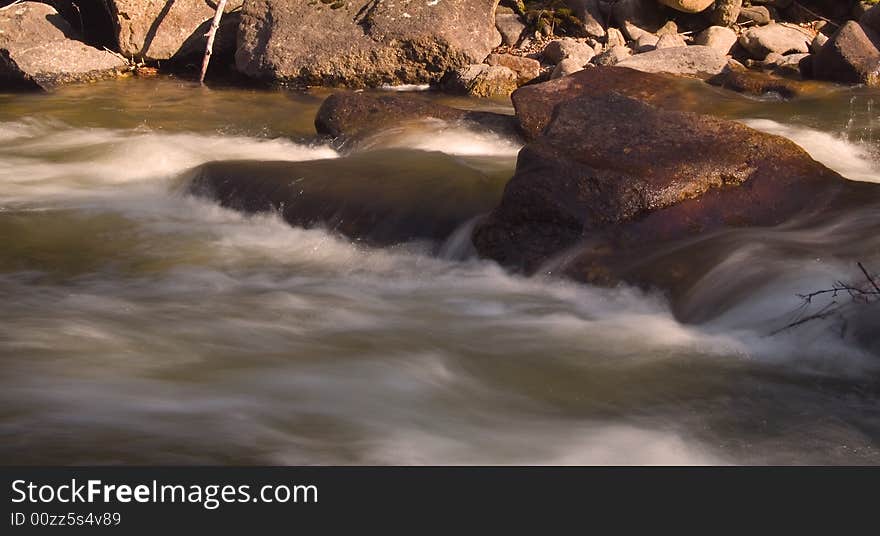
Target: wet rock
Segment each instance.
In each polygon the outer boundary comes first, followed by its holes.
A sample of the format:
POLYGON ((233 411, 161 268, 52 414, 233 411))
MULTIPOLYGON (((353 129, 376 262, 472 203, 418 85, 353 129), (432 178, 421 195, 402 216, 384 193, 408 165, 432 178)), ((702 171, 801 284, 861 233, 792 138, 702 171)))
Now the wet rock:
POLYGON ((655 0, 618 0, 612 7, 613 19, 626 37, 631 40, 637 40, 644 32, 654 33, 662 27, 665 20, 655 0))
MULTIPOLYGON (((206 41, 205 35, 215 14, 216 6, 202 0, 177 0, 170 2, 163 0, 109 0, 107 4, 115 24, 119 49, 124 56, 153 61, 187 57, 204 53, 206 41)), ((234 53, 239 19, 237 12, 242 6, 244 0, 231 0, 227 4, 215 42, 214 49, 217 54, 234 53)))
POLYGON ((723 70, 727 63, 726 57, 714 49, 706 46, 693 45, 695 46, 683 46, 672 48, 660 49, 630 57, 618 63, 618 66, 654 73, 666 73, 689 76, 709 76, 717 74, 723 70))
POLYGON ((127 63, 111 53, 93 48, 78 40, 78 35, 53 7, 42 3, 24 2, 0 11, 0 87, 18 89, 50 89, 65 83, 82 82, 117 76, 127 70, 127 63))
POLYGON ((594 48, 584 42, 571 38, 563 38, 552 41, 545 46, 541 53, 542 58, 547 62, 553 64, 557 64, 568 57, 577 60, 583 60, 582 65, 588 63, 595 54, 594 48))
POLYGON ((783 99, 792 99, 803 95, 815 89, 814 85, 804 82, 771 75, 767 73, 739 68, 728 68, 722 73, 708 80, 708 83, 738 92, 757 96, 776 95, 783 99))
POLYGON ((516 117, 488 112, 462 110, 428 101, 415 96, 403 95, 373 95, 361 92, 338 92, 326 98, 317 112, 315 122, 316 131, 320 135, 335 139, 340 144, 348 145, 377 132, 407 122, 429 119, 437 119, 473 125, 485 130, 511 137, 517 137, 518 125, 516 117))
POLYGON ((608 67, 598 66, 589 68, 560 79, 523 87, 513 93, 512 100, 521 131, 527 139, 535 139, 547 125, 555 108, 559 103, 584 95, 603 96, 613 92, 669 109, 687 109, 693 106, 692 98, 682 91, 679 78, 662 74, 655 74, 619 67, 608 67))
POLYGON ((576 17, 583 22, 583 29, 585 34, 590 37, 599 38, 605 37, 606 31, 604 24, 600 21, 604 20, 600 9, 598 0, 566 0, 567 4, 572 10, 576 17))
POLYGON ((184 175, 190 193, 215 200, 225 207, 247 213, 275 212, 293 226, 308 228, 320 227, 370 245, 383 246, 417 240, 443 240, 470 219, 489 210, 497 203, 503 185, 462 163, 458 158, 441 153, 398 149, 387 149, 356 154, 342 158, 296 162, 222 161, 204 164, 184 175))
POLYGON ((779 24, 771 24, 764 26, 751 28, 744 32, 739 41, 745 50, 754 58, 763 59, 770 53, 775 53, 783 55, 793 53, 808 53, 813 37, 805 32, 790 26, 779 24))
POLYGON ((752 6, 748 7, 744 7, 740 10, 739 17, 735 20, 740 24, 768 25, 773 20, 769 9, 763 6, 752 6))
POLYGON ((727 27, 731 26, 736 23, 740 15, 742 7, 742 0, 718 0, 716 3, 716 7, 712 14, 712 23, 718 26, 727 27))
POLYGON ((442 79, 441 84, 447 91, 485 98, 489 97, 508 96, 519 86, 517 73, 507 67, 499 65, 474 64, 451 71, 442 79))
POLYGON ((497 65, 509 68, 517 74, 518 84, 522 85, 538 77, 541 71, 541 66, 539 61, 531 58, 509 54, 498 54, 494 53, 487 56, 486 63, 490 65, 497 65))
POLYGON ((724 227, 773 226, 830 201, 847 188, 848 181, 811 159, 807 153, 789 140, 753 130, 739 123, 691 113, 665 110, 613 93, 598 96, 586 95, 558 103, 544 131, 520 152, 516 172, 506 187, 500 205, 474 229, 473 242, 481 255, 530 274, 552 259, 576 258, 574 263, 563 263, 562 271, 579 279, 605 282, 622 276, 607 259, 628 254, 636 259, 645 247, 715 231, 724 227))
POLYGON ((254 78, 288 84, 360 87, 372 87, 386 84, 435 83, 447 72, 471 64, 481 63, 499 42, 495 22, 496 0, 468 0, 432 2, 376 2, 372 0, 356 0, 331 4, 309 0, 248 0, 242 10, 236 64, 239 71, 254 78))
POLYGON ((619 45, 613 47, 594 57, 592 63, 599 66, 612 66, 629 57, 632 55, 632 50, 625 46, 619 45))
POLYGON ((854 21, 849 21, 839 29, 813 58, 812 67, 812 73, 815 78, 832 81, 848 83, 865 83, 871 85, 880 85, 880 51, 878 47, 880 43, 880 35, 868 27, 864 27, 854 21))
POLYGON ((502 43, 510 46, 514 46, 519 42, 526 27, 519 15, 512 13, 498 13, 495 20, 496 28, 500 33, 502 37, 502 43))
POLYGON ((735 32, 729 28, 718 26, 711 26, 696 36, 693 44, 707 46, 712 48, 721 54, 728 55, 737 42, 737 36, 735 32))

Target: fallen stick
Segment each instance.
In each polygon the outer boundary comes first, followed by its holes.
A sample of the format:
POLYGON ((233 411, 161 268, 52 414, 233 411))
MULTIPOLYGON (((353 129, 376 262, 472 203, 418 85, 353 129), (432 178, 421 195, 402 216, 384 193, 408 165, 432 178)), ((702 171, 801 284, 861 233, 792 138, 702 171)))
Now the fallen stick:
POLYGON ((225 7, 227 0, 219 0, 217 6, 216 12, 209 30, 207 34, 207 43, 199 80, 200 84, 204 85, 204 81, 212 52, 215 36, 219 26, 225 7))

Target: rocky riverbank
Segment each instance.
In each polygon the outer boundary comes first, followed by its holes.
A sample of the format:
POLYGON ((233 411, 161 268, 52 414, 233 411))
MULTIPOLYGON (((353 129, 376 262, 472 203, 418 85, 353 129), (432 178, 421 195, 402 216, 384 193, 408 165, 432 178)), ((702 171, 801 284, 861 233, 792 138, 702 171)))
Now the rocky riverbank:
MULTIPOLYGON (((505 96, 521 86, 568 75, 591 66, 619 65, 645 71, 715 79, 715 83, 734 90, 792 96, 798 93, 796 81, 812 78, 834 82, 876 84, 880 60, 880 10, 869 2, 849 0, 551 0, 547 1, 447 0, 389 2, 380 0, 235 0, 227 3, 214 47, 213 66, 215 73, 230 73, 261 83, 295 86, 341 86, 355 88, 428 83, 446 90, 482 97, 505 96)), ((79 2, 75 0, 1 1, 0 7, 0 79, 5 88, 43 88, 136 72, 192 72, 199 66, 215 5, 204 0, 79 2)))

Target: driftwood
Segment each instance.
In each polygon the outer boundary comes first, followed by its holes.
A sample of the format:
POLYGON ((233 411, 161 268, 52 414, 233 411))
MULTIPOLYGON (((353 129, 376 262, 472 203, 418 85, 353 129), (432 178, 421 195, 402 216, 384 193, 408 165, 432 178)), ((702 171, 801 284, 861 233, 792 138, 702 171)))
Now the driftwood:
POLYGON ((843 318, 842 314, 845 308, 855 305, 867 305, 880 303, 880 283, 877 276, 870 273, 861 262, 857 264, 865 279, 859 283, 848 283, 841 281, 835 282, 830 288, 797 295, 804 301, 795 313, 796 319, 769 334, 775 335, 815 320, 819 320, 834 317, 843 318), (832 300, 817 311, 810 314, 805 314, 814 299, 820 296, 830 296, 832 300), (841 301, 837 298, 847 298, 841 301))
POLYGON ((215 38, 227 1, 228 0, 219 0, 217 4, 216 12, 209 30, 207 34, 207 44, 199 78, 200 84, 204 84, 204 81, 212 53, 215 38))

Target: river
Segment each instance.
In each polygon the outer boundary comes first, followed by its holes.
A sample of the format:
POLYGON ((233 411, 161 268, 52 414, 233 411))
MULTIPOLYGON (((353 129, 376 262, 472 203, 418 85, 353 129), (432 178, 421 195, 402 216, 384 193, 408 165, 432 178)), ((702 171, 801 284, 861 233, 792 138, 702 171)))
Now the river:
MULTIPOLYGON (((372 160, 424 154, 424 171, 455 179, 464 171, 484 177, 492 195, 498 195, 514 167, 519 146, 514 141, 437 122, 398 128, 342 154, 314 140, 313 117, 325 94, 224 88, 206 89, 163 77, 69 87, 47 95, 0 94, 0 461, 13 464, 880 464, 880 344, 876 341, 877 317, 854 309, 845 334, 833 320, 811 322, 772 336, 774 329, 797 317, 801 294, 860 277, 855 261, 880 271, 880 206, 817 226, 729 232, 699 247, 716 254, 674 304, 661 292, 622 286, 602 289, 542 275, 526 279, 472 255, 466 225, 441 244, 411 243, 375 249, 320 229, 291 228, 274 215, 245 216, 186 194, 180 178, 193 166, 217 159, 316 160, 360 157, 368 181, 372 160), (449 157, 437 165, 436 150, 449 157)), ((754 99, 712 89, 705 103, 718 114, 791 138, 828 166, 854 180, 880 181, 877 91, 858 88, 823 91, 793 103, 754 99)), ((449 104, 511 112, 509 103, 432 96, 449 104)))

